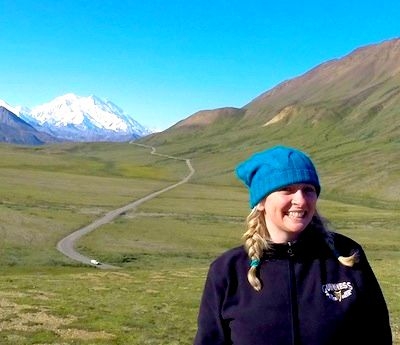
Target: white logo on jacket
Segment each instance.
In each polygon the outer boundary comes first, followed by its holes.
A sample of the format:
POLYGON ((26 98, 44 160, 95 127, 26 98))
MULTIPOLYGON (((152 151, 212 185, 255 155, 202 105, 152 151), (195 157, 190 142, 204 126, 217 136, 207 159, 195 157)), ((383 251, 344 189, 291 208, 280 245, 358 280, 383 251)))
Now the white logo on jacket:
POLYGON ((340 302, 344 299, 348 297, 352 294, 353 287, 351 283, 349 282, 342 282, 338 283, 331 283, 325 284, 322 286, 322 290, 325 295, 331 300, 340 302))

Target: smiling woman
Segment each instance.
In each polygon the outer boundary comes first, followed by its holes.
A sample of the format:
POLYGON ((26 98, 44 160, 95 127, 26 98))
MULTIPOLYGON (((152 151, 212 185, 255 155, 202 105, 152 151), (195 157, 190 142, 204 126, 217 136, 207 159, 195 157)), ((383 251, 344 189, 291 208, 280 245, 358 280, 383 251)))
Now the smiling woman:
POLYGON ((303 152, 291 147, 277 146, 253 155, 236 168, 237 177, 248 187, 251 211, 247 219, 247 229, 243 236, 244 245, 227 251, 211 263, 206 281, 198 317, 198 330, 194 341, 194 345, 241 344, 266 345, 297 344, 315 344, 322 345, 367 343, 392 344, 392 336, 387 306, 380 287, 361 246, 351 239, 328 230, 316 209, 317 201, 321 189, 318 175, 312 160, 303 152))

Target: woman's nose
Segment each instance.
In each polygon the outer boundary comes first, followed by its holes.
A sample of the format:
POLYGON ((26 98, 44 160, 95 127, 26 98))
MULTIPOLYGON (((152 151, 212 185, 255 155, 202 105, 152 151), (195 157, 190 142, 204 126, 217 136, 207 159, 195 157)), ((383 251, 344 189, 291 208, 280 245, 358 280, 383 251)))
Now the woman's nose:
POLYGON ((304 193, 302 189, 298 189, 293 195, 292 202, 292 204, 298 205, 302 205, 306 203, 306 199, 304 193))

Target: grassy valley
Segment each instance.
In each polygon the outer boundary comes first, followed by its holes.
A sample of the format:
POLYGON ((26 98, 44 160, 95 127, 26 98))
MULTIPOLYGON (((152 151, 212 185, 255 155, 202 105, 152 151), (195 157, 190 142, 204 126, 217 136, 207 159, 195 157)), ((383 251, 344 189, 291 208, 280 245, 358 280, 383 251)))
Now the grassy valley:
MULTIPOLYGON (((185 162, 150 154, 150 149, 130 144, 92 143, 88 144, 60 144, 38 147, 0 146, 1 159, 0 174, 1 182, 0 229, 1 242, 0 339, 1 344, 180 344, 191 344, 196 327, 197 310, 206 272, 210 261, 221 252, 240 243, 244 218, 248 214, 247 191, 230 177, 235 161, 243 155, 242 150, 225 150, 210 152, 186 152, 184 158, 190 158, 196 171, 192 180, 143 204, 136 210, 129 212, 81 239, 76 247, 84 254, 120 267, 114 270, 103 270, 82 265, 62 256, 56 249, 56 242, 67 234, 87 224, 110 210, 126 204, 148 193, 174 183, 189 174, 185 162)), ((331 200, 327 190, 320 200, 320 211, 333 221, 333 226, 356 239, 364 245, 388 299, 396 340, 399 345, 400 305, 398 301, 399 234, 397 206, 386 207, 389 202, 385 199, 360 204, 349 197, 341 201, 334 189, 329 194, 337 196, 331 200)), ((184 151, 184 146, 177 145, 176 151, 184 151)), ((164 153, 163 148, 159 147, 157 152, 164 153)))

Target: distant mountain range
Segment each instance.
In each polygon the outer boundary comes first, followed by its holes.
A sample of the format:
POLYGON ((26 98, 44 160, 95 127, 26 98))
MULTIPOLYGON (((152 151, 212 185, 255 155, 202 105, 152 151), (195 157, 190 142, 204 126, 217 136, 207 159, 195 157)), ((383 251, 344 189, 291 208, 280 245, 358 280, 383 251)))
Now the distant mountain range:
POLYGON ((105 101, 95 96, 83 97, 71 93, 56 98, 50 102, 31 109, 20 106, 15 107, 11 106, 4 100, 0 100, 0 141, 19 144, 35 145, 59 141, 74 141, 78 142, 101 141, 126 141, 140 138, 151 133, 149 129, 143 126, 126 114, 120 107, 109 101, 105 101))
MULTIPOLYGON (((83 97, 70 94, 59 97, 48 103, 30 110, 22 107, 11 107, 0 99, 0 105, 17 116, 36 131, 30 133, 29 142, 34 138, 44 142, 65 140, 74 141, 124 141, 138 138, 157 146, 165 146, 166 142, 176 147, 177 142, 182 142, 183 152, 211 152, 225 148, 229 150, 239 147, 263 147, 266 139, 270 142, 291 142, 300 146, 314 150, 323 149, 330 144, 362 142, 368 149, 371 141, 381 140, 387 143, 398 143, 400 135, 400 39, 396 38, 356 49, 342 58, 324 62, 300 76, 285 81, 256 97, 242 108, 227 107, 218 109, 203 110, 189 116, 162 132, 153 133, 136 122, 113 103, 100 100, 97 96, 83 97), (47 139, 41 139, 37 132, 48 134, 47 139)), ((0 140, 19 143, 24 141, 20 138, 12 139, 14 135, 25 133, 29 129, 11 131, 9 127, 0 124, 0 140)), ((18 129, 19 122, 14 124, 18 129)), ((234 154, 242 155, 235 150, 234 154)))

